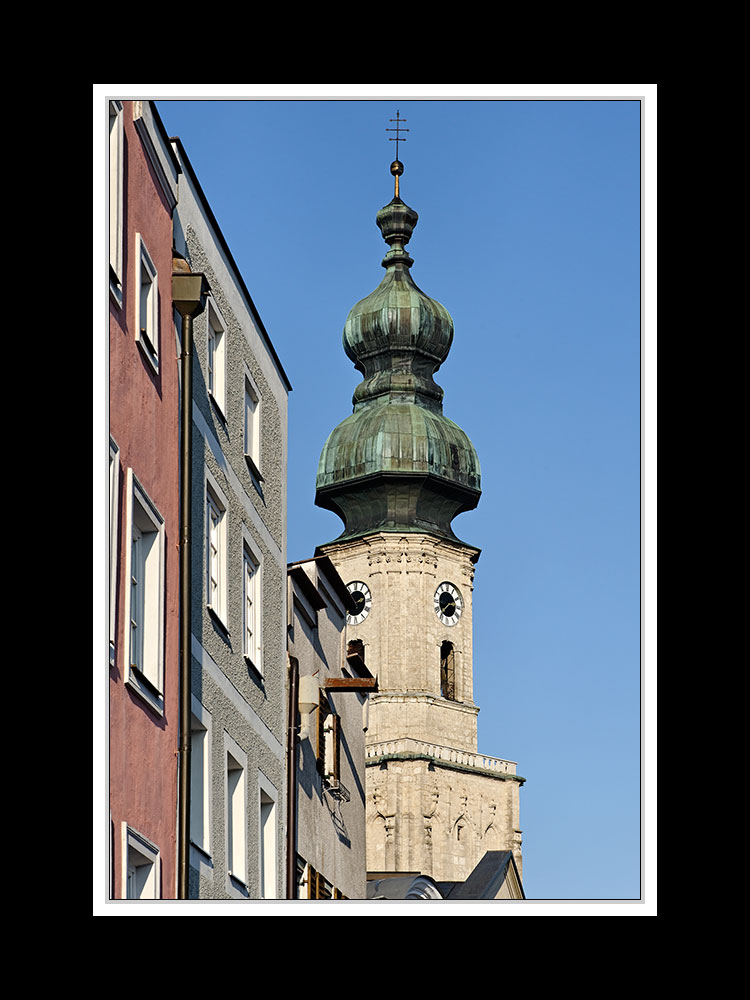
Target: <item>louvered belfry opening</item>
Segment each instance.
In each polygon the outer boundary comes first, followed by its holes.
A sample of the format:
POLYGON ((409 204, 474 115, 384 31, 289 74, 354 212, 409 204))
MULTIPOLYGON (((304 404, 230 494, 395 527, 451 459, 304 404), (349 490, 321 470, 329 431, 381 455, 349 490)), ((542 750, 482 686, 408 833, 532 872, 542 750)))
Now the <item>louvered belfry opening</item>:
POLYGON ((452 643, 448 641, 444 641, 441 646, 441 696, 446 699, 456 701, 455 669, 455 651, 452 643))

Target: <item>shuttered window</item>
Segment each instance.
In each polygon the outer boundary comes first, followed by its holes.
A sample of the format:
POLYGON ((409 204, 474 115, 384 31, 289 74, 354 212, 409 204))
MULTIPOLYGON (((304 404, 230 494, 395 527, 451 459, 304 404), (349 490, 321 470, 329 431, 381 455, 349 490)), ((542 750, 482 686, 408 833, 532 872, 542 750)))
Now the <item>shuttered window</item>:
MULTIPOLYGON (((320 873, 315 870, 309 863, 306 867, 307 875, 307 899, 348 899, 338 888, 333 885, 320 873)), ((300 871, 299 862, 298 862, 298 875, 300 871)))
POLYGON ((325 732, 325 723, 330 710, 327 698, 321 690, 319 697, 319 702, 317 716, 317 740, 316 757, 317 769, 320 775, 324 775, 325 771, 325 751, 326 747, 325 732))
POLYGON ((322 691, 319 700, 317 726, 317 768, 323 779, 340 781, 340 760, 341 718, 332 711, 330 703, 322 691))
POLYGON ((441 672, 440 676, 441 688, 441 696, 446 699, 451 700, 456 700, 455 661, 455 651, 452 643, 446 641, 441 644, 441 672))

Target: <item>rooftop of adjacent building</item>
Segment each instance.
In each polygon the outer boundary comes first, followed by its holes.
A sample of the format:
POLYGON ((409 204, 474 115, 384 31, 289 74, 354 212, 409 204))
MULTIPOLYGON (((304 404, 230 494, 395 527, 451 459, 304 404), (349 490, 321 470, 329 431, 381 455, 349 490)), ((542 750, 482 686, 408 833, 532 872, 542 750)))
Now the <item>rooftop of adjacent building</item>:
POLYGON ((455 901, 510 899, 525 899, 522 883, 511 851, 487 851, 465 881, 437 881, 430 876, 419 872, 368 872, 367 891, 367 900, 437 899, 455 901))

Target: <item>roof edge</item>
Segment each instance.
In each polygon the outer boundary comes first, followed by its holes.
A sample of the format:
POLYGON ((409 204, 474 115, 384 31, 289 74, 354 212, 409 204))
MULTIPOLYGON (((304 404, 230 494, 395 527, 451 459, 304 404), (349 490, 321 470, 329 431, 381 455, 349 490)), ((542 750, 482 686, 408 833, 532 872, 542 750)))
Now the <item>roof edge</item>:
POLYGON ((288 391, 294 391, 292 386, 245 282, 241 272, 236 262, 195 172, 183 143, 178 136, 168 138, 170 142, 176 144, 185 166, 200 198, 210 223, 215 230, 218 241, 236 275, 239 286, 247 303, 254 320, 288 391))

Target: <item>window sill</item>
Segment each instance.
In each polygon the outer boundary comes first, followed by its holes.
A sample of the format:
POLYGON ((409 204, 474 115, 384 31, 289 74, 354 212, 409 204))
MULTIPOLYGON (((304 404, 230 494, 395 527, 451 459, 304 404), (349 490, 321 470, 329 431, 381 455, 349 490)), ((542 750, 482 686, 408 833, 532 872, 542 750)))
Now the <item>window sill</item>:
POLYGON ((206 859, 211 860, 211 852, 194 840, 191 835, 190 842, 191 848, 195 849, 203 855, 206 859))
POLYGON ((207 394, 214 410, 219 418, 225 431, 229 434, 228 421, 223 408, 211 391, 209 390, 207 394))
POLYGON ((151 346, 150 341, 145 335, 139 335, 137 338, 137 342, 144 356, 147 360, 154 373, 158 375, 159 371, 158 356, 151 346))
POLYGON ((164 702, 163 695, 136 667, 130 666, 125 684, 146 703, 154 712, 160 716, 164 716, 164 702))
POLYGON ((247 654, 243 654, 244 659, 248 667, 262 680, 264 679, 264 675, 262 670, 251 657, 247 654))
POLYGON ((228 881, 231 894, 238 897, 249 898, 249 887, 242 879, 237 877, 230 871, 228 871, 228 881))
POLYGON ((220 616, 213 608, 211 605, 207 605, 207 610, 212 621, 222 636, 228 641, 232 638, 228 628, 220 616))
POLYGON ((192 867, 198 870, 205 868, 213 870, 213 860, 211 854, 204 848, 197 844, 191 838, 190 845, 190 851, 191 857, 190 862, 192 867))
POLYGON ((122 292, 119 286, 110 279, 109 292, 111 301, 121 310, 123 305, 123 299, 122 292))
POLYGON ((246 453, 244 456, 245 460, 251 475, 259 484, 264 482, 264 478, 259 469, 250 455, 246 453))

